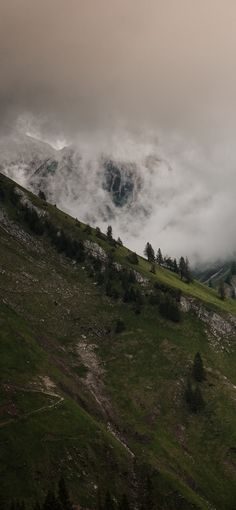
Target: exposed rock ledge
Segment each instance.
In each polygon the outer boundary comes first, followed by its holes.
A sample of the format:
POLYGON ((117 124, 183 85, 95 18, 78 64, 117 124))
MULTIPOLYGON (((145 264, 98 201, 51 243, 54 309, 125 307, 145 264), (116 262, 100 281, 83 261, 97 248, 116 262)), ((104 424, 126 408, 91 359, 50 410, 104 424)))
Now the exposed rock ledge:
POLYGON ((193 298, 182 296, 181 301, 181 310, 184 312, 192 311, 205 325, 206 327, 205 331, 212 346, 215 350, 220 351, 225 351, 230 352, 232 349, 234 343, 236 343, 236 317, 230 314, 226 314, 224 317, 212 310, 207 309, 205 305, 199 301, 193 298))

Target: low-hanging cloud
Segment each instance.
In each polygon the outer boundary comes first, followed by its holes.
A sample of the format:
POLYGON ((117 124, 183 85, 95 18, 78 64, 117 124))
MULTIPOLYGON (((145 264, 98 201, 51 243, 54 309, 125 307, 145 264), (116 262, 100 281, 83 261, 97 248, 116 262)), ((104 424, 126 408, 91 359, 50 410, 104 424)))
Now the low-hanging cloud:
MULTIPOLYGON (((181 252, 204 259, 231 256, 236 248, 233 221, 236 211, 234 196, 236 153, 234 140, 236 112, 236 35, 235 31, 236 7, 234 0, 148 0, 43 0, 39 2, 30 0, 1 0, 0 11, 0 133, 1 137, 8 136, 17 126, 56 144, 59 140, 79 146, 94 161, 97 154, 107 152, 118 159, 136 161, 145 175, 142 200, 152 204, 152 213, 147 221, 133 226, 124 235, 134 248, 141 250, 141 239, 150 239, 153 243, 164 246, 164 250, 177 255, 181 252), (169 162, 172 171, 150 175, 141 164, 148 151, 169 162)), ((123 222, 120 212, 114 220, 116 230, 122 234, 123 222)))

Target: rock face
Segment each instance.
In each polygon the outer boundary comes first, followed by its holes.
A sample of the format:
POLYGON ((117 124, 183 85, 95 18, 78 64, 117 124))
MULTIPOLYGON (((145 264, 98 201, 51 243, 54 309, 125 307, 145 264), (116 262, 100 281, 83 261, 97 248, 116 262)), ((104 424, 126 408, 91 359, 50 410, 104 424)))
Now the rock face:
POLYGON ((195 299, 184 296, 181 299, 181 308, 183 312, 187 312, 191 311, 204 323, 205 327, 205 331, 207 335, 211 345, 216 351, 225 351, 230 352, 232 348, 232 344, 236 342, 236 317, 228 313, 225 318, 220 315, 214 311, 208 309, 200 302, 195 299))
POLYGON ((110 160, 104 162, 104 181, 103 185, 105 190, 107 190, 110 194, 114 203, 117 207, 121 207, 133 200, 138 190, 138 184, 135 178, 136 168, 134 164, 127 164, 127 165, 116 163, 110 160))
POLYGON ((96 243, 89 240, 86 240, 84 243, 85 250, 93 257, 100 260, 102 262, 106 262, 107 260, 107 255, 105 251, 100 245, 96 243))

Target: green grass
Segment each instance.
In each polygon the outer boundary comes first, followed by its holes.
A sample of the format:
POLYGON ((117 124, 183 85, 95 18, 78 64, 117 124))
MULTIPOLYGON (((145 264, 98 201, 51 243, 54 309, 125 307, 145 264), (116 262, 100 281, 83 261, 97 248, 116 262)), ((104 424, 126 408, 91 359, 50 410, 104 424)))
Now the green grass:
MULTIPOLYGON (((206 326, 192 313, 183 314, 181 322, 176 324, 161 318, 157 306, 151 306, 145 301, 140 314, 136 314, 133 305, 109 299, 87 274, 82 264, 74 265, 70 259, 58 254, 45 236, 34 236, 22 222, 15 206, 6 198, 3 207, 19 231, 30 235, 29 240, 15 234, 13 229, 0 228, 0 445, 0 470, 3 496, 11 498, 13 486, 15 497, 24 498, 30 503, 37 497, 41 500, 50 483, 55 486, 62 472, 65 476, 74 500, 92 508, 96 507, 96 486, 100 486, 103 494, 108 486, 116 499, 126 492, 132 497, 133 461, 127 451, 107 429, 107 420, 114 424, 136 456, 135 466, 138 482, 142 485, 143 473, 149 472, 152 478, 157 506, 163 510, 175 510, 181 497, 181 510, 202 509, 233 510, 236 496, 235 485, 235 450, 236 438, 235 397, 236 371, 235 337, 230 338, 230 350, 217 351, 210 344, 206 326), (205 407, 200 415, 191 415, 186 407, 184 396, 187 378, 191 375, 192 360, 197 351, 201 352, 207 376, 202 388, 205 407), (108 407, 107 415, 103 412, 90 387, 86 386, 86 377, 94 371, 87 367, 78 350, 78 345, 85 340, 93 352, 100 371, 94 383, 108 407), (58 406, 50 408, 55 398, 42 392, 48 391, 43 382, 46 376, 55 385, 51 391, 64 399, 58 406), (115 323, 120 317, 124 321, 125 329, 120 335, 115 333, 115 323)), ((236 303, 232 300, 221 301, 214 291, 196 282, 187 285, 169 271, 157 267, 156 275, 151 274, 148 262, 140 256, 138 265, 132 266, 126 258, 130 250, 119 246, 113 253, 116 261, 128 268, 132 267, 150 280, 150 286, 157 281, 181 290, 224 317, 227 311, 235 315, 236 303)), ((84 224, 78 227, 74 219, 30 194, 30 198, 37 207, 45 209, 54 223, 77 239, 89 239, 101 245, 107 253, 113 249, 106 240, 97 238, 94 229, 89 236, 84 231, 84 224)), ((11 181, 0 178, 6 190, 13 186, 11 181)))

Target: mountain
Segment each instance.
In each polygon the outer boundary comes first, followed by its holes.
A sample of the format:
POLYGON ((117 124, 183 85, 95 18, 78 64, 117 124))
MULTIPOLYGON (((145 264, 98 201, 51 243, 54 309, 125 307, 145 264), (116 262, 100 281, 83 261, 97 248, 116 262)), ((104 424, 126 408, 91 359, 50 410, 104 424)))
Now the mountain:
POLYGON ((69 146, 59 150, 55 150, 48 144, 25 135, 17 135, 0 140, 0 171, 37 195, 40 189, 50 203, 55 204, 66 212, 92 225, 105 229, 111 219, 119 235, 135 236, 152 214, 153 206, 158 202, 163 203, 166 192, 168 197, 172 192, 163 190, 163 178, 171 173, 171 169, 166 162, 151 153, 134 160, 130 158, 101 153, 92 155, 73 146, 69 146), (153 187, 154 179, 158 182, 153 187))
POLYGON ((131 509, 152 508, 175 510, 205 509, 231 510, 235 508, 236 488, 235 481, 236 423, 235 412, 236 370, 236 301, 231 299, 220 300, 215 290, 194 281, 188 285, 176 274, 158 266, 151 273, 148 261, 135 255, 115 240, 62 212, 2 175, 0 179, 0 283, 1 287, 0 310, 0 463, 2 500, 24 499, 29 509, 37 501, 42 502, 48 489, 55 487, 61 475, 65 477, 73 502, 88 508, 97 508, 109 489, 115 509, 123 494, 127 495, 131 509), (204 377, 199 383, 193 371, 193 362, 197 352, 201 352, 204 368, 204 377))
POLYGON ((228 297, 235 298, 236 294, 236 260, 235 255, 231 260, 223 261, 219 261, 214 263, 196 267, 194 271, 195 277, 201 282, 213 288, 218 289, 221 282, 223 281, 226 293, 228 297))

